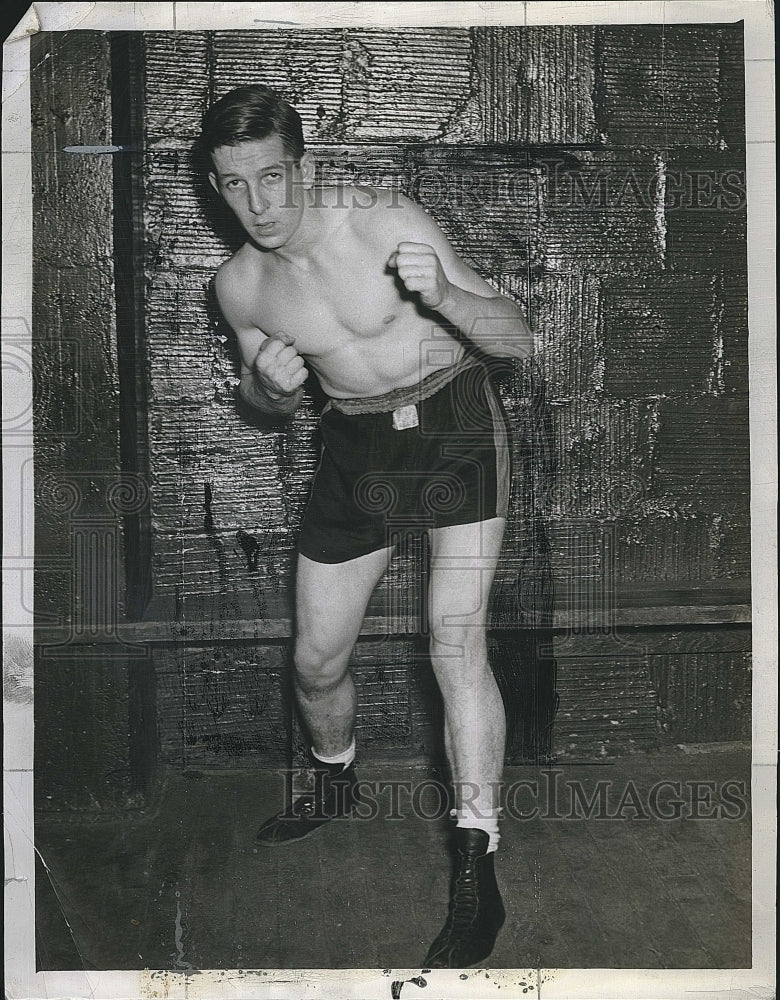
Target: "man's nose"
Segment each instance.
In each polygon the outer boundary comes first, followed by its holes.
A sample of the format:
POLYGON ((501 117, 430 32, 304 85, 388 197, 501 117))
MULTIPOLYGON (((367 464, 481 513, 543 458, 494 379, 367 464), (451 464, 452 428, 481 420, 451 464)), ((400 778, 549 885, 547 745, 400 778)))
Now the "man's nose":
POLYGON ((251 212, 256 215, 261 215, 267 210, 269 203, 258 186, 254 185, 250 185, 249 190, 249 207, 251 212))

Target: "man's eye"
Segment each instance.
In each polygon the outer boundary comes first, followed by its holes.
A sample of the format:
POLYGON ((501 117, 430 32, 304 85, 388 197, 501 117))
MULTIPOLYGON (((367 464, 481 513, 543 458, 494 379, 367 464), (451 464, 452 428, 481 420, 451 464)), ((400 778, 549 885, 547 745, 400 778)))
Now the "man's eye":
POLYGON ((265 175, 265 179, 273 182, 282 179, 282 172, 273 171, 265 175))
POLYGON ((226 187, 231 188, 235 188, 239 186, 242 182, 237 179, 233 179, 226 182, 226 187))

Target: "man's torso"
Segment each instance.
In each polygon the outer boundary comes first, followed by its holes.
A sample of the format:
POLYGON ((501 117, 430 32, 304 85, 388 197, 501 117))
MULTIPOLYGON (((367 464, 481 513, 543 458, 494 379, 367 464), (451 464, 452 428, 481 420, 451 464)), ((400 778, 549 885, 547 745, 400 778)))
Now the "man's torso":
POLYGON ((295 338, 295 348, 316 372, 325 391, 333 397, 368 396, 416 383, 434 371, 453 363, 462 353, 461 346, 435 314, 418 309, 415 297, 403 288, 387 262, 401 240, 415 236, 404 232, 397 205, 389 192, 378 192, 378 204, 366 208, 365 194, 350 189, 327 189, 321 214, 322 230, 320 239, 305 261, 293 262, 248 244, 234 256, 230 264, 238 269, 254 323, 268 336, 283 332, 295 338))

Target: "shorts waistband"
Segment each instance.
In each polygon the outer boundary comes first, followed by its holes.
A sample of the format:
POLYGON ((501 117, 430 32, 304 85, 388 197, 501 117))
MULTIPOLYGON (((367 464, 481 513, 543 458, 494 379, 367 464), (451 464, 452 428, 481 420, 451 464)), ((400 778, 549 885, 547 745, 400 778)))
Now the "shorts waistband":
POLYGON ((350 415, 390 412, 404 406, 416 403, 433 395, 464 371, 479 364, 472 356, 466 355, 452 365, 434 372, 418 383, 407 387, 401 387, 380 395, 369 397, 341 398, 331 397, 330 404, 333 408, 345 414, 350 415))

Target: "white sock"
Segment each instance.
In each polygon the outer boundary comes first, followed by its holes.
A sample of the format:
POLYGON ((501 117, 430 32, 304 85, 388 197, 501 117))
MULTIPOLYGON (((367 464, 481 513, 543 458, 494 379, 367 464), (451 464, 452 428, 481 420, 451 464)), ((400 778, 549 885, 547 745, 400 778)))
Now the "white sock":
POLYGON ((500 839, 498 823, 500 809, 489 810, 485 815, 477 816, 470 810, 458 810, 452 809, 449 814, 456 819, 456 826, 460 828, 479 829, 487 833, 489 837, 489 841, 486 853, 491 853, 497 850, 500 839))
POLYGON ((351 743, 347 749, 334 756, 325 756, 317 753, 313 746, 311 749, 311 753, 316 760, 329 765, 333 765, 342 764, 344 769, 350 765, 354 761, 356 754, 356 744, 353 736, 351 743))

